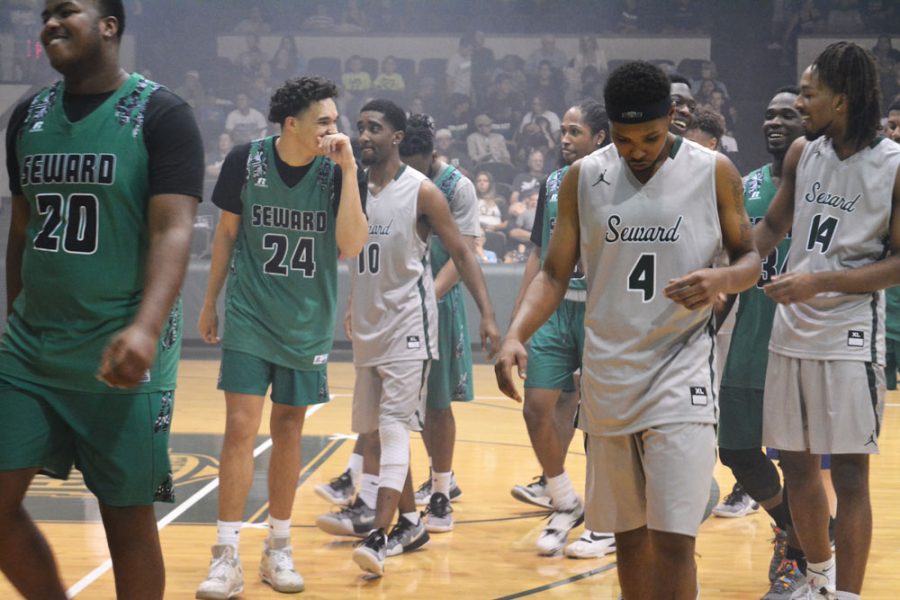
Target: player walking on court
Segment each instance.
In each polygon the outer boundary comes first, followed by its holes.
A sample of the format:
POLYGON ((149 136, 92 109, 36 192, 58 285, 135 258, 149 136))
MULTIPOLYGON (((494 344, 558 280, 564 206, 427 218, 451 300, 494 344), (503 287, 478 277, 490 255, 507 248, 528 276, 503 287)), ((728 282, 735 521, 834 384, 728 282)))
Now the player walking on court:
POLYGON ((239 555, 239 535, 246 501, 253 479, 253 445, 259 428, 266 393, 270 386, 273 405, 270 421, 272 455, 269 465, 269 535, 264 544, 259 572, 263 581, 279 592, 300 592, 305 584, 294 568, 290 538, 291 514, 301 461, 300 440, 307 406, 329 401, 326 367, 333 340, 336 301, 338 252, 351 257, 361 252, 367 233, 356 166, 348 136, 337 131, 336 85, 317 76, 287 80, 272 96, 268 120, 281 125, 281 134, 237 146, 226 156, 212 199, 222 212, 215 236, 207 291, 197 328, 206 343, 219 342, 216 303, 229 272, 219 385, 226 399, 226 426, 221 455, 217 537, 207 579, 198 586, 197 598, 228 599, 243 591, 243 575, 239 555))
POLYGON ((766 255, 792 230, 787 273, 775 275, 763 291, 779 304, 773 324, 765 388, 763 444, 779 449, 795 527, 808 560, 805 598, 857 599, 861 591, 871 542, 872 518, 868 484, 869 455, 878 453, 878 440, 884 400, 884 294, 879 290, 900 283, 900 172, 900 147, 877 134, 880 118, 878 77, 872 54, 855 44, 842 41, 828 46, 802 74, 797 105, 807 137, 796 140, 786 154, 781 185, 764 219, 753 229, 760 251, 766 255), (820 454, 832 454, 832 479, 838 499, 835 538, 837 556, 833 558, 828 533, 829 509, 819 472, 820 454))
POLYGON ((760 269, 743 203, 741 178, 728 159, 667 132, 674 114, 668 77, 657 67, 644 62, 630 62, 612 72, 604 91, 613 144, 573 164, 560 187, 557 224, 541 271, 531 282, 503 343, 495 369, 501 391, 518 400, 511 373, 514 366, 525 376, 528 358, 523 345, 563 300, 572 272, 580 257, 587 279, 580 427, 585 431, 588 468, 585 512, 587 529, 615 532, 619 580, 625 598, 695 598, 697 594, 694 540, 708 500, 715 455, 716 400, 713 368, 714 336, 711 305, 719 293, 736 293, 754 284, 760 269), (723 244, 731 260, 730 266, 714 269, 708 267, 723 244))
MULTIPOLYGON (((534 333, 529 351, 530 377, 526 380, 523 413, 532 445, 544 472, 532 484, 515 486, 511 493, 518 499, 555 510, 538 539, 537 548, 542 555, 553 555, 563 548, 570 530, 583 520, 584 506, 575 492, 564 466, 566 455, 574 433, 578 395, 575 384, 575 374, 580 370, 584 336, 584 304, 586 297, 586 285, 583 271, 578 267, 573 273, 564 299, 551 318, 534 333)), ((561 151, 565 166, 551 173, 542 184, 531 238, 534 248, 528 259, 517 303, 541 267, 557 217, 559 187, 572 162, 586 156, 608 141, 609 121, 600 102, 589 100, 568 109, 562 120, 561 151)), ((572 558, 595 558, 613 551, 615 547, 613 535, 587 531, 565 550, 572 558)))
POLYGON ((65 480, 73 464, 82 472, 86 486, 98 498, 119 598, 158 600, 163 598, 166 577, 152 502, 174 500, 168 444, 181 339, 181 306, 177 295, 187 266, 194 215, 202 193, 203 153, 200 134, 188 104, 158 84, 120 68, 119 51, 126 20, 122 3, 116 0, 46 0, 40 39, 52 66, 64 79, 42 90, 14 110, 7 133, 7 159, 12 197, 12 216, 7 253, 7 326, 0 345, 0 526, 0 569, 24 598, 46 600, 67 598, 50 547, 22 506, 27 487, 38 472, 65 480))
POLYGON ((369 239, 352 274, 351 327, 356 375, 353 404, 353 430, 359 434, 378 430, 381 447, 378 496, 370 533, 353 553, 353 560, 364 570, 382 576, 385 556, 415 549, 428 541, 428 534, 416 510, 409 464, 409 430, 422 430, 426 384, 430 360, 437 357, 437 309, 429 263, 429 237, 432 232, 439 236, 482 313, 482 343, 489 338, 493 348, 499 337, 483 276, 473 254, 460 236, 449 211, 447 201, 426 176, 400 162, 399 148, 406 128, 406 115, 400 107, 388 100, 373 100, 362 107, 358 127, 362 163, 368 167, 367 215, 369 219, 369 239), (399 507, 400 518, 388 537, 385 533, 399 507))

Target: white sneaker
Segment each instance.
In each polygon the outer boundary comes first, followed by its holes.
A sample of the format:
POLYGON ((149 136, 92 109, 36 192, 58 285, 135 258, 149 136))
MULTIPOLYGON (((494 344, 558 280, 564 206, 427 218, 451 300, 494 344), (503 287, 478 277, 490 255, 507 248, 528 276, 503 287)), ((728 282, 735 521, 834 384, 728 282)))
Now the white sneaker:
POLYGON ((533 479, 532 483, 526 485, 520 484, 515 485, 511 490, 512 496, 518 500, 539 506, 543 508, 552 509, 552 501, 544 475, 541 475, 533 479))
POLYGON ((794 592, 790 600, 836 600, 836 592, 823 587, 817 589, 813 588, 807 583, 794 592))
POLYGON ((584 521, 584 508, 579 498, 576 504, 568 510, 557 510, 550 514, 547 524, 541 533, 537 541, 537 547, 540 554, 546 556, 554 555, 563 549, 570 531, 584 521))
POLYGON ((722 502, 715 506, 712 510, 712 514, 718 517, 729 518, 735 518, 742 517, 755 512, 759 510, 759 504, 754 501, 743 489, 738 483, 734 483, 732 492, 725 497, 722 502))
POLYGON ((243 592, 243 576, 242 567, 236 555, 236 550, 234 546, 226 544, 212 546, 212 558, 210 562, 208 576, 198 587, 195 597, 202 600, 228 600, 239 595, 243 592))
POLYGON ((262 581, 271 586, 274 591, 285 593, 295 593, 304 591, 304 581, 301 575, 295 570, 290 542, 289 538, 268 539, 264 542, 262 555, 259 570, 259 574, 262 581))
POLYGON ((582 559, 599 558, 616 550, 616 546, 615 537, 610 533, 601 533, 585 530, 580 538, 566 547, 564 552, 567 557, 571 558, 582 559))

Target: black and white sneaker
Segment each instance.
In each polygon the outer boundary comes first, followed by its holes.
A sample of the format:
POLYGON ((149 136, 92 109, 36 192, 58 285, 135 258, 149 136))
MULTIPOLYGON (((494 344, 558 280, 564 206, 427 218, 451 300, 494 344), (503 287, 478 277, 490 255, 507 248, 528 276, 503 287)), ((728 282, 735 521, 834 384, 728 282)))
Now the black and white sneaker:
POLYGON ((430 532, 438 533, 451 531, 453 528, 452 508, 450 504, 450 500, 443 493, 436 493, 431 495, 429 504, 424 513, 425 527, 430 532))
MULTIPOLYGON (((415 501, 417 506, 426 506, 429 504, 432 492, 432 481, 429 474, 429 478, 419 486, 415 493, 415 501)), ((449 493, 449 499, 453 501, 457 500, 463 494, 459 487, 455 478, 455 474, 451 472, 450 488, 449 493)))
POLYGON ((584 506, 579 498, 574 506, 566 510, 557 510, 549 515, 548 522, 538 538, 537 543, 539 554, 546 556, 556 555, 565 546, 569 532, 575 527, 581 524, 584 519, 584 506))
POLYGON ((547 485, 546 479, 544 475, 540 475, 527 485, 521 484, 514 485, 511 491, 512 496, 518 500, 548 509, 553 509, 552 500, 547 485))
POLYGON ((353 482, 350 470, 348 469, 338 477, 334 478, 327 484, 321 484, 314 487, 314 492, 320 497, 333 504, 341 506, 349 506, 352 502, 356 492, 356 488, 353 482))
POLYGON ((386 555, 386 545, 387 541, 384 529, 378 529, 370 532, 367 536, 352 553, 352 559, 363 570, 376 576, 381 577, 384 572, 384 563, 386 555))
POLYGON ((386 556, 395 556, 404 553, 411 552, 421 547, 429 541, 430 537, 423 520, 420 518, 418 523, 414 524, 408 519, 401 515, 398 521, 391 530, 387 537, 386 552, 386 556))
POLYGON ((334 535, 364 537, 371 531, 375 516, 375 509, 368 507, 362 499, 358 497, 353 504, 338 511, 320 515, 316 520, 316 526, 325 532, 334 535))
POLYGON ((565 547, 565 555, 570 558, 583 559, 599 558, 616 551, 616 544, 614 535, 610 533, 602 533, 585 530, 579 539, 565 547))

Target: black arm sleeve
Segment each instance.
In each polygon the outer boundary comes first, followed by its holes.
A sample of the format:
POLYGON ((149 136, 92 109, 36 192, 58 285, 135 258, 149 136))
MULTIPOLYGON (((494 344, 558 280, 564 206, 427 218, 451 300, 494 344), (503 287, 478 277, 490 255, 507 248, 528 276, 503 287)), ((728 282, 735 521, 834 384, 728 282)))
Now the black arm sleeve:
POLYGON ((150 195, 165 194, 180 194, 202 199, 202 190, 204 175, 204 154, 201 134, 195 120, 190 106, 169 90, 162 88, 151 96, 147 109, 147 117, 144 127, 145 144, 149 155, 150 184, 150 195))
POLYGON ((34 96, 31 96, 23 102, 16 106, 11 115, 8 125, 5 142, 6 150, 6 164, 9 177, 9 187, 12 195, 22 195, 19 167, 16 152, 16 145, 18 132, 27 114, 28 108, 34 96))
POLYGON ((225 158, 220 173, 213 190, 212 197, 213 204, 223 210, 241 215, 242 209, 241 191, 246 179, 247 163, 250 150, 250 143, 246 143, 234 147, 225 158))
POLYGON ((530 236, 530 241, 536 246, 540 248, 542 245, 542 238, 543 220, 544 206, 546 202, 546 186, 545 182, 541 182, 539 190, 539 194, 533 227, 530 236))

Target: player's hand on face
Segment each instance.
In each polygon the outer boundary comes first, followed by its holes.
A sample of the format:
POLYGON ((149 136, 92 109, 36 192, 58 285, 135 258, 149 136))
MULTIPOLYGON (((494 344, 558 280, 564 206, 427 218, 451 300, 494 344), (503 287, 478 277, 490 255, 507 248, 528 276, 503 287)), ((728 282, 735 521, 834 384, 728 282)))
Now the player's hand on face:
POLYGON ((503 394, 521 403, 522 399, 515 385, 512 375, 512 368, 517 367, 518 376, 522 379, 527 378, 527 365, 528 359, 526 350, 521 342, 513 338, 505 338, 501 343, 494 368, 498 386, 503 394))
POLYGON ((718 298, 721 274, 716 269, 705 268, 690 273, 683 277, 670 280, 668 284, 663 290, 664 296, 690 310, 696 310, 714 303, 718 298))
POLYGON ((820 292, 814 275, 810 273, 792 272, 773 276, 770 283, 766 284, 763 288, 764 293, 774 301, 783 304, 789 304, 808 300, 820 292))
POLYGON ((221 341, 218 335, 218 318, 215 306, 209 307, 204 304, 201 309, 198 321, 198 332, 205 343, 211 344, 215 344, 221 341))
POLYGON ((480 327, 481 347, 483 351, 486 350, 488 359, 493 359, 497 353, 501 342, 499 328, 493 315, 486 318, 482 318, 480 327))
POLYGON ((139 384, 152 364, 156 353, 158 338, 141 326, 133 324, 120 332, 113 338, 104 351, 96 378, 113 388, 133 388, 139 384))
POLYGON ((333 133, 322 136, 319 140, 319 147, 323 154, 332 160, 343 169, 355 166, 355 160, 353 156, 351 143, 349 137, 342 133, 333 133))

